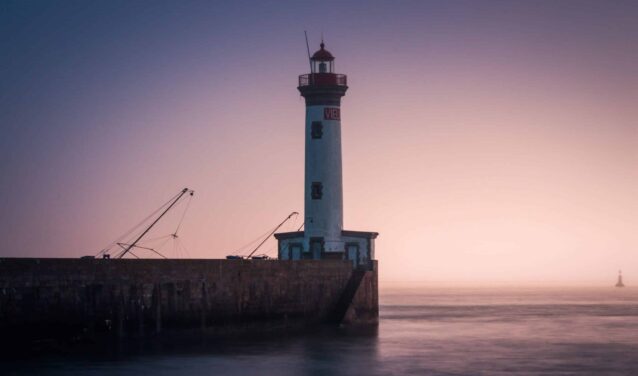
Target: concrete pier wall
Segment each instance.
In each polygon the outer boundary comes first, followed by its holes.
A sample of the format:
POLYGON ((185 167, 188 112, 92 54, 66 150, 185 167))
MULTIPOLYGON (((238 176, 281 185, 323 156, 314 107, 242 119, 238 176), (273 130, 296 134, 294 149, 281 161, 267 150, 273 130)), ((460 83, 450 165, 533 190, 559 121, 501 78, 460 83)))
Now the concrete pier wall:
POLYGON ((346 323, 376 323, 378 315, 377 276, 375 261, 373 271, 361 272, 357 275, 349 261, 333 260, 311 260, 289 261, 265 260, 175 260, 137 259, 115 260, 89 259, 36 259, 0 258, 0 330, 4 335, 2 341, 15 339, 17 335, 23 341, 54 338, 90 338, 103 336, 126 337, 140 337, 182 329, 221 332, 247 326, 264 327, 317 324, 337 319, 346 323), (345 299, 349 305, 342 315, 335 316, 335 312, 342 308, 345 299))

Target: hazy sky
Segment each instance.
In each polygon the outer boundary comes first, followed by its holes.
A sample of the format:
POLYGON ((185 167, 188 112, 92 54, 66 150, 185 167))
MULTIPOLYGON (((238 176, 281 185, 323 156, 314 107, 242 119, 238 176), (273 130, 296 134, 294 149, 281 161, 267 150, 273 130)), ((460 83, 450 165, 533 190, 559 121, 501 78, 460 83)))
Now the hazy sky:
MULTIPOLYGON (((76 257, 95 253, 186 186, 197 191, 179 234, 185 248, 178 255, 169 243, 162 251, 173 257, 221 258, 273 227, 292 210, 303 211, 304 101, 296 90, 297 76, 309 70, 303 33, 307 29, 313 51, 323 32, 327 47, 336 57, 336 71, 347 74, 350 88, 342 103, 345 221, 347 230, 378 231, 377 250, 382 281, 408 281, 612 283, 621 267, 629 284, 638 280, 638 1, 519 1, 311 2, 77 1, 0 1, 0 10, 0 256, 76 257)), ((151 236, 158 237, 173 232, 182 212, 180 205, 151 236)), ((264 249, 275 255, 275 244, 271 240, 264 249)), ((289 231, 300 225, 300 220, 285 227, 289 231)))

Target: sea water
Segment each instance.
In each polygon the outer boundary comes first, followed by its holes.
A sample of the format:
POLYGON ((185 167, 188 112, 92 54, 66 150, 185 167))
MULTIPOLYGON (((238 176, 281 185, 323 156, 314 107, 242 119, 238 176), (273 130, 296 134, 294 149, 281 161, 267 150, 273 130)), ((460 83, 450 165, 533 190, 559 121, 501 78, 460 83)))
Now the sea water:
POLYGON ((340 330, 324 330, 301 335, 247 337, 185 346, 179 345, 99 356, 59 356, 8 362, 3 365, 0 373, 20 375, 189 375, 414 375, 638 375, 638 288, 448 288, 423 286, 419 288, 385 288, 380 293, 380 325, 376 332, 353 333, 340 330))

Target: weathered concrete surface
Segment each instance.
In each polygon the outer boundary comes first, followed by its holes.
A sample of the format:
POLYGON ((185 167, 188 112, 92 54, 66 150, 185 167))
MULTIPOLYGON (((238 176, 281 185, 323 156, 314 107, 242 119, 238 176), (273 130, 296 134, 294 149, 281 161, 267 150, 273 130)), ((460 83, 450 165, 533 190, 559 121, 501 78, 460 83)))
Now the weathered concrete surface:
MULTIPOLYGON (((143 337, 167 331, 187 329, 214 333, 233 330, 240 327, 281 327, 316 324, 328 321, 353 274, 352 264, 348 261, 324 260, 281 261, 273 260, 172 260, 138 259, 116 260, 88 259, 34 259, 0 258, 0 319, 1 345, 5 347, 15 340, 28 341, 43 339, 68 339, 81 340, 102 337, 143 337)), ((346 323, 376 322, 378 307, 376 261, 373 271, 367 271, 346 314, 346 323)))
POLYGON ((378 304, 378 281, 377 264, 375 261, 373 271, 366 271, 361 280, 342 320, 340 325, 361 326, 376 325, 378 322, 379 311, 378 304))

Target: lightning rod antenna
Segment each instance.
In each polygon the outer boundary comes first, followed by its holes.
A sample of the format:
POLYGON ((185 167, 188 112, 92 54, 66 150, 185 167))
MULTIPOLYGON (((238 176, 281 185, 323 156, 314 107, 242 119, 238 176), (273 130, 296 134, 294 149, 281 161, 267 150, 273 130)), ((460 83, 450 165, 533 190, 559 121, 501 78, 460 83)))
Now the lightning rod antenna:
POLYGON ((311 57, 310 52, 308 39, 307 35, 307 31, 304 31, 306 44, 307 48, 308 57, 309 61, 310 69, 311 74, 314 73, 312 65, 311 57))

